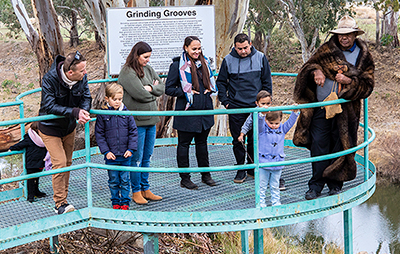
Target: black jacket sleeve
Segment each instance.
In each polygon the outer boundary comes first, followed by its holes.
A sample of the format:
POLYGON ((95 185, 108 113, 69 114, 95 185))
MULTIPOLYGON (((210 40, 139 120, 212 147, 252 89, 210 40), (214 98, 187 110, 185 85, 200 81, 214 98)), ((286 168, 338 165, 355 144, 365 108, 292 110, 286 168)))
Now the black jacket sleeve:
POLYGON ((185 95, 181 86, 181 84, 179 74, 179 61, 174 61, 170 66, 166 82, 165 89, 165 94, 175 97, 185 97, 185 95))
POLYGON ((228 72, 227 67, 226 60, 224 59, 221 65, 216 83, 218 90, 218 97, 220 102, 225 106, 229 103, 229 101, 227 96, 228 84, 228 72))

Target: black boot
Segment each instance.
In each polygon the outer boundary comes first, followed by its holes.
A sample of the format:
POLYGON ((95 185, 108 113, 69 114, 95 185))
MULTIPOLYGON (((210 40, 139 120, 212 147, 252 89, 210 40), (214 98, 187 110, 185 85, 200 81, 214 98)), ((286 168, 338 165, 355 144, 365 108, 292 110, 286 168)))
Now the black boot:
POLYGON ((210 173, 208 172, 204 173, 202 173, 202 182, 210 186, 215 186, 216 184, 216 183, 212 178, 210 173))
POLYGON ((27 182, 27 190, 28 194, 27 196, 27 200, 32 203, 33 202, 34 202, 35 191, 34 187, 35 183, 34 179, 28 179, 27 182))
POLYGON ((38 187, 39 183, 39 178, 35 178, 34 180, 35 180, 34 188, 35 196, 39 198, 41 198, 47 196, 47 194, 43 192, 40 191, 38 187))
POLYGON ((180 174, 181 178, 180 186, 188 189, 193 190, 198 189, 198 186, 191 181, 190 179, 190 175, 185 173, 182 173, 180 174))

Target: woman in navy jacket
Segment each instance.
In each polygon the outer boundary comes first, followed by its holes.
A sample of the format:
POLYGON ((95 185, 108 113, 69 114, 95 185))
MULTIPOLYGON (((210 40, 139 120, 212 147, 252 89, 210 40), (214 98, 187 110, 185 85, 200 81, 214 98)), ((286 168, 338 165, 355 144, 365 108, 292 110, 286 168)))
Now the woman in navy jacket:
MULTIPOLYGON (((208 62, 202 53, 200 39, 194 36, 189 36, 185 38, 182 55, 173 59, 173 63, 171 64, 166 82, 166 86, 165 93, 176 98, 175 110, 213 110, 212 100, 210 96, 212 92, 216 92, 216 88, 214 78, 208 62)), ((173 126, 178 132, 177 162, 179 167, 189 167, 189 147, 193 138, 195 139, 196 156, 198 167, 209 167, 209 162, 207 144, 207 138, 211 128, 214 124, 214 118, 211 114, 201 116, 175 116, 173 126)), ((196 189, 199 187, 191 181, 189 173, 180 173, 181 181, 181 186, 190 189, 196 189)), ((202 172, 202 182, 210 186, 216 185, 209 172, 202 172)))

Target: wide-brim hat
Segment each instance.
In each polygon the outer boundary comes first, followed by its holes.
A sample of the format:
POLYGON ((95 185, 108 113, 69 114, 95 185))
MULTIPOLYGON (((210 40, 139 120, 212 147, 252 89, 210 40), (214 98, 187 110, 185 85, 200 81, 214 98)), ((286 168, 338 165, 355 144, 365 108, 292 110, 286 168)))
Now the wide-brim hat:
POLYGON ((355 20, 351 17, 347 15, 346 15, 340 19, 337 29, 329 31, 331 32, 329 33, 338 34, 347 34, 355 32, 357 33, 357 36, 365 33, 364 32, 364 31, 358 28, 358 27, 355 20))

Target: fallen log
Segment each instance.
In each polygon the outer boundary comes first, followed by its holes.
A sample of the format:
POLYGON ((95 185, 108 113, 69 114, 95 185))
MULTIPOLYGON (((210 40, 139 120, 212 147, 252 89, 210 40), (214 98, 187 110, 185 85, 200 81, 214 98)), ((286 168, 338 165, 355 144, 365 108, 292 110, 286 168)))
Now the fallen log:
MULTIPOLYGON (((20 124, 16 124, 3 129, 0 129, 0 152, 4 152, 8 151, 9 147, 15 144, 21 140, 21 131, 20 124)), ((25 134, 30 127, 30 123, 29 123, 25 125, 25 134)))

